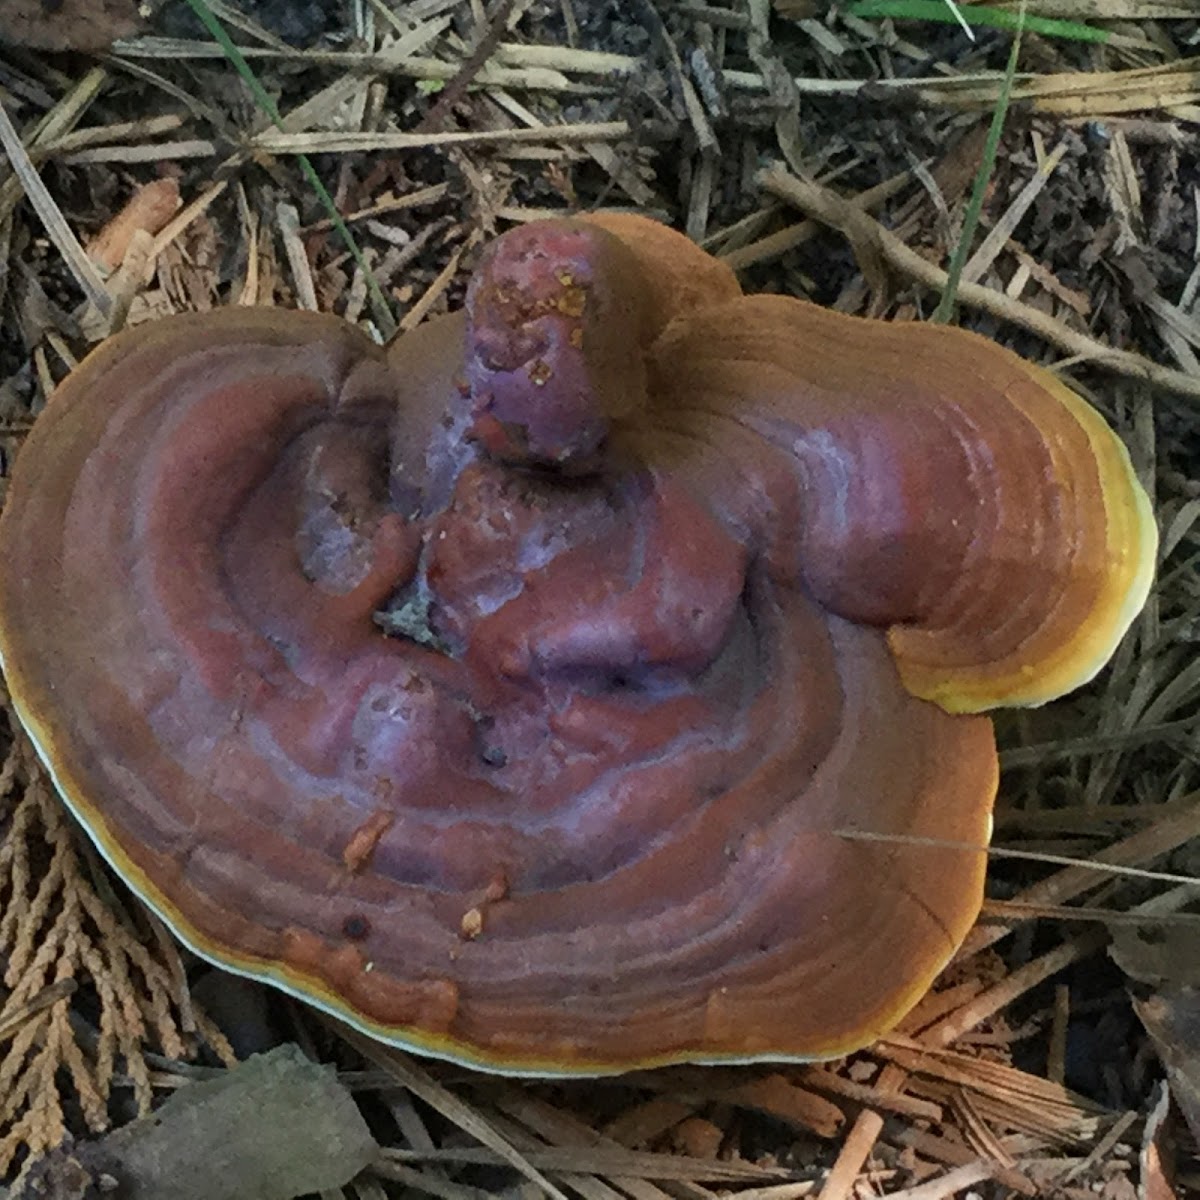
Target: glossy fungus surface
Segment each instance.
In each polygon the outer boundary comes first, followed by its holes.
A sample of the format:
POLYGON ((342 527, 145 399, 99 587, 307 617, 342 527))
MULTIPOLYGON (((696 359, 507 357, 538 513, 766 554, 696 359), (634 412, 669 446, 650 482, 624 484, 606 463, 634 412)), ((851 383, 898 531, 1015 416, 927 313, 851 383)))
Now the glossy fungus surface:
POLYGON ((979 909, 985 857, 981 851, 845 839, 849 829, 985 844, 997 774, 988 706, 1044 702, 1097 671, 1146 595, 1154 525, 1121 445, 1089 408, 1052 377, 975 336, 949 329, 864 322, 780 297, 743 297, 731 273, 678 235, 637 217, 527 225, 495 241, 476 268, 464 311, 430 321, 385 352, 335 317, 247 309, 166 320, 120 335, 88 358, 53 397, 24 448, 0 526, 0 643, 14 700, 66 800, 122 876, 203 956, 291 991, 382 1038, 494 1070, 600 1073, 671 1061, 832 1056, 865 1043, 900 1019, 954 951, 979 909))

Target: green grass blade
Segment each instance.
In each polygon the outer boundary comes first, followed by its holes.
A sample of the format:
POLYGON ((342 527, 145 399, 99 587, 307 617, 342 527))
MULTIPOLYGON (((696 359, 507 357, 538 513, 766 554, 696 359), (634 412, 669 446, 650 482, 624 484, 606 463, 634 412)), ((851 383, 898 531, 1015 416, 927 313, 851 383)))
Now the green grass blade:
POLYGON ((989 129, 980 166, 976 174, 962 229, 949 266, 947 282, 932 318, 935 323, 946 323, 951 319, 962 274, 978 226, 987 189, 993 171, 1016 72, 1024 24, 1025 8, 1022 3, 1013 40, 989 129))
MULTIPOLYGON (((956 10, 970 27, 984 27, 1015 31, 1019 28, 1048 37, 1102 44, 1108 42, 1111 36, 1110 31, 1097 28, 1072 20, 1027 16, 1020 13, 973 4, 963 4, 956 10)), ((856 0, 843 10, 849 15, 866 19, 890 18, 897 20, 927 21, 958 24, 958 18, 944 0, 856 0)))
MULTIPOLYGON (((301 172, 320 200, 332 225, 345 244, 354 261, 363 272, 372 300, 376 318, 384 338, 390 337, 396 331, 396 322, 387 299, 374 276, 358 244, 308 157, 302 154, 297 156, 301 172)), ((251 91, 255 101, 275 126, 282 130, 282 118, 277 106, 258 80, 248 62, 204 0, 187 0, 188 4, 251 91)))

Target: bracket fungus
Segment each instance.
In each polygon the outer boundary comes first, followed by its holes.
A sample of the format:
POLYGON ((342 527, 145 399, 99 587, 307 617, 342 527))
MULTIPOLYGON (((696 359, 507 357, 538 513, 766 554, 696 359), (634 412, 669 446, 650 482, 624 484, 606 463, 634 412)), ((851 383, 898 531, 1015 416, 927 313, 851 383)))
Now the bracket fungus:
POLYGON ((1086 681, 1102 666, 1146 596, 1156 547, 1152 515, 1123 447, 1100 418, 1052 375, 967 331, 853 319, 782 296, 743 296, 731 272, 679 235, 640 217, 603 216, 532 224, 503 235, 484 252, 461 312, 434 319, 384 350, 335 317, 259 308, 171 318, 119 335, 93 353, 55 393, 23 449, 0 526, 0 648, 15 704, 66 801, 114 867, 199 955, 287 990, 384 1040, 486 1068, 521 1073, 605 1073, 670 1062, 831 1057, 863 1045, 901 1019, 952 954, 979 911, 997 766, 988 707, 1041 703, 1086 681), (850 828, 959 845, 847 839, 850 828))

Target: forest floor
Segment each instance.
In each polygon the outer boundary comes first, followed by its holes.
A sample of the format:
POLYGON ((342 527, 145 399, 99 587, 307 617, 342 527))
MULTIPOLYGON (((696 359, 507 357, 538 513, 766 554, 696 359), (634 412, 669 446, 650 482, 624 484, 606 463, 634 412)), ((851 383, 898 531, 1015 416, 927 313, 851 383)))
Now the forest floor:
POLYGON ((1063 373, 1119 430, 1156 505, 1163 546, 1155 593, 1109 668, 1083 692, 1044 709, 998 716, 1002 771, 994 846, 1128 868, 1125 874, 996 856, 980 923, 945 976, 894 1035, 846 1060, 823 1064, 669 1069, 589 1083, 499 1079, 348 1038, 305 1007, 187 956, 115 880, 65 814, 13 719, 8 724, 0 853, 0 1166, 25 1194, 83 1197, 127 1177, 155 1196, 527 1197, 669 1200, 983 1196, 1158 1197, 1200 1189, 1200 938, 1200 743, 1200 5, 1194 0, 1029 0, 1010 84, 1005 75, 1017 3, 972 12, 969 35, 948 4, 882 0, 824 5, 812 0, 414 0, 208 0, 282 117, 278 126, 187 3, 2 0, 0 104, 23 148, 0 164, 0 445, 5 475, 47 395, 89 348, 117 328, 174 312, 255 303, 336 312, 383 341, 458 303, 481 244, 518 222, 605 207, 645 212, 677 227, 736 269, 744 286, 890 320, 931 317, 964 228, 997 106, 1009 100, 958 294, 955 320, 1063 373), (356 262, 330 221, 305 164, 321 179, 362 251, 356 262), (273 1049, 258 1077, 230 1061, 273 1049), (336 1064, 337 1080, 306 1070, 309 1059, 336 1064), (267 1154, 275 1191, 254 1183, 267 1154), (136 1119, 171 1096, 154 1124, 136 1119), (222 1191, 203 1167, 222 1160, 222 1191))

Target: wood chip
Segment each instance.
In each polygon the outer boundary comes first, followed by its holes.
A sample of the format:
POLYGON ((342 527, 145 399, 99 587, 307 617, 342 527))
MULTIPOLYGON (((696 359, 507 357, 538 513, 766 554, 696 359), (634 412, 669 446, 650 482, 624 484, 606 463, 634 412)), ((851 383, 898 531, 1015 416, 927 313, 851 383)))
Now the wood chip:
MULTIPOLYGON (((976 1159, 975 1153, 966 1145, 942 1135, 909 1127, 898 1132, 892 1139, 901 1145, 911 1147, 922 1155, 947 1165, 956 1166, 966 1165, 976 1159)), ((1039 1194, 1038 1184, 1019 1170, 998 1167, 993 1177, 997 1182, 1021 1195, 1033 1197, 1039 1194)))
POLYGON ((602 1128, 604 1136, 629 1148, 638 1148, 661 1136, 693 1113, 695 1106, 671 1096, 657 1096, 638 1104, 631 1105, 602 1128))
POLYGON ((891 1192, 891 1200, 943 1200, 994 1176, 996 1165, 985 1160, 978 1160, 953 1169, 939 1177, 914 1187, 891 1192))
POLYGON ((845 1115, 837 1105, 812 1092, 793 1084, 780 1073, 754 1079, 739 1085, 721 1090, 718 1097, 722 1102, 756 1110, 783 1121, 795 1128, 827 1138, 835 1137, 845 1124, 845 1115))
POLYGON ((704 1118, 693 1116, 682 1121, 672 1132, 671 1142, 681 1155, 703 1160, 715 1160, 725 1137, 725 1131, 717 1124, 704 1118))
POLYGON ((276 206, 277 225, 291 272, 297 307, 304 310, 315 311, 319 309, 311 266, 305 246, 299 234, 300 225, 298 211, 293 205, 282 202, 276 206))
POLYGON ((1065 140, 1042 162, 963 267, 961 278, 962 282, 974 283, 981 279, 1004 248, 1018 225, 1043 189, 1069 148, 1065 140))
POLYGON ((822 1068, 812 1068, 803 1075, 803 1082, 812 1089, 845 1098, 870 1107, 892 1112, 917 1120, 939 1123, 944 1119, 942 1109, 938 1105, 899 1093, 886 1091, 876 1086, 859 1083, 847 1078, 833 1070, 822 1068))
POLYGON ((116 271, 124 260, 131 239, 137 230, 156 236, 165 226, 182 204, 178 183, 173 177, 167 177, 143 185, 136 190, 117 213, 87 245, 87 255, 97 267, 106 272, 116 271))
MULTIPOLYGON (((883 1119, 877 1111, 868 1109, 859 1114, 847 1135, 821 1192, 821 1200, 848 1200, 853 1192, 855 1183, 883 1128, 883 1119)), ((903 1089, 909 1075, 901 1066, 889 1064, 881 1074, 877 1085, 882 1091, 899 1093, 903 1089)))
POLYGON ((1090 931, 1067 941, 1009 974, 1006 978, 942 1020, 925 1032, 921 1041, 930 1046, 948 1046, 964 1033, 974 1028, 1044 981, 1070 965, 1100 951, 1109 942, 1105 931, 1090 931))

